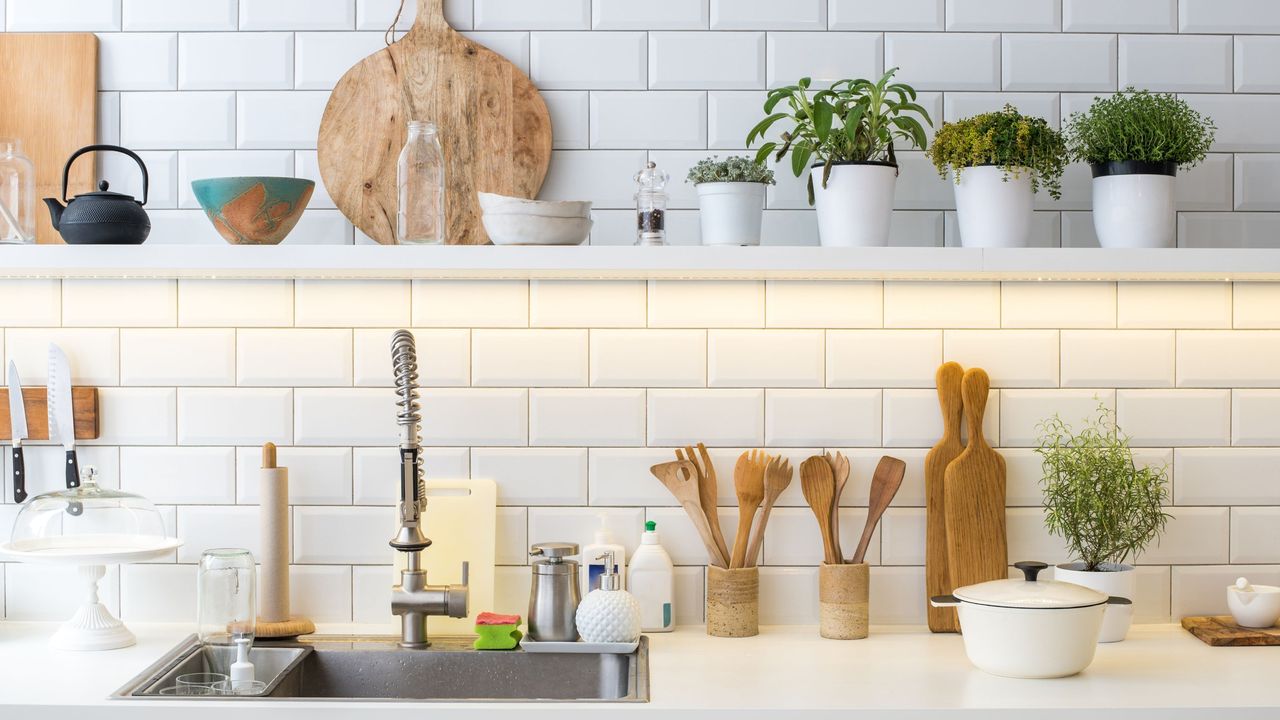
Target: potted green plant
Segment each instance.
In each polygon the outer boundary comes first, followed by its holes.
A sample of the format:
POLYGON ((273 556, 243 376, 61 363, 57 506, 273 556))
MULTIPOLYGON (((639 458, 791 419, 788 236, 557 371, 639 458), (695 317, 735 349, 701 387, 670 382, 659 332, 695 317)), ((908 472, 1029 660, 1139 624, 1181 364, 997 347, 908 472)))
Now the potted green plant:
POLYGON ((1214 140, 1216 125, 1173 94, 1152 93, 1130 87, 1114 96, 1096 99, 1086 113, 1074 113, 1065 127, 1070 158, 1090 164, 1093 177, 1093 220, 1100 245, 1105 248, 1174 247, 1176 243, 1176 221, 1174 203, 1174 182, 1178 169, 1188 170, 1203 161, 1214 140))
POLYGON ((700 211, 701 239, 703 245, 755 246, 760 244, 761 226, 767 186, 775 184, 774 171, 745 157, 736 156, 721 160, 714 156, 699 162, 690 169, 686 181, 695 185, 699 198, 700 211))
POLYGON ((1042 187, 1056 200, 1061 194, 1060 179, 1066 164, 1066 152, 1062 135, 1043 118, 1023 115, 1009 104, 1000 111, 985 113, 943 124, 936 134, 927 154, 942 177, 953 176, 958 220, 962 245, 969 247, 1026 247, 1030 238, 1034 195, 1042 187))
POLYGON ((902 142, 906 148, 926 148, 925 125, 933 126, 927 111, 916 102, 917 92, 908 85, 890 82, 898 69, 893 67, 875 82, 864 79, 840 80, 826 89, 812 91, 810 78, 769 91, 763 108, 766 115, 749 133, 746 147, 751 147, 780 122, 788 126, 777 141, 765 141, 758 150, 755 162, 764 164, 771 155, 777 163, 790 154, 791 169, 797 178, 809 172, 808 187, 810 204, 816 205, 822 245, 836 246, 883 246, 887 244, 897 175, 896 143, 902 142))
MULTIPOLYGON (((1055 579, 1089 587, 1106 594, 1132 599, 1136 592, 1136 572, 1130 562, 1161 534, 1169 518, 1163 509, 1168 497, 1167 469, 1136 466, 1127 437, 1116 424, 1112 411, 1101 404, 1097 414, 1077 432, 1057 415, 1041 423, 1038 451, 1042 458, 1045 525, 1051 534, 1063 538, 1076 562, 1056 566, 1055 579)), ((1108 605, 1099 642, 1123 641, 1132 621, 1132 605, 1108 605)))

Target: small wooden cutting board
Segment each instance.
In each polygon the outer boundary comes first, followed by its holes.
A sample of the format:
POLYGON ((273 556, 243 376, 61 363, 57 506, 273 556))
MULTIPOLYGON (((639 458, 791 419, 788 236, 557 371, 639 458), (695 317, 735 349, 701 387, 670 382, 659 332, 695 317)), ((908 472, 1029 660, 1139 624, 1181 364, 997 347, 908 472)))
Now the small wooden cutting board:
MULTIPOLYGON (((938 368, 936 382, 944 429, 941 439, 927 454, 925 462, 926 518, 926 581, 927 597, 949 594, 954 590, 950 577, 946 531, 944 481, 946 468, 966 449, 961 437, 963 414, 961 387, 964 371, 958 363, 948 362, 938 368)), ((926 601, 928 625, 932 632, 959 632, 959 625, 956 610, 948 607, 936 608, 926 601)))
POLYGON ((1262 628, 1247 628, 1239 626, 1231 616, 1191 616, 1182 618, 1181 625, 1198 639, 1211 646, 1280 646, 1280 627, 1262 628))
POLYGON ((983 418, 991 384, 986 372, 976 368, 965 371, 962 382, 962 396, 969 438, 967 448, 946 468, 944 482, 944 508, 951 584, 956 588, 987 581, 1008 578, 1008 564, 1005 502, 1006 498, 1006 467, 1004 458, 987 443, 983 434, 983 418))

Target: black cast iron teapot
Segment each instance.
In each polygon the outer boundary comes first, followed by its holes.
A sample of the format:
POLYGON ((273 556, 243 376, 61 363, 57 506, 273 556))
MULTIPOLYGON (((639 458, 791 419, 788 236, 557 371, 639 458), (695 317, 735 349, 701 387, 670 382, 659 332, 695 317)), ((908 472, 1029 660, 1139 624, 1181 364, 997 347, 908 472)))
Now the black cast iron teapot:
POLYGON ((137 154, 125 148, 113 145, 90 145, 74 152, 64 167, 61 202, 56 198, 44 199, 50 211, 53 226, 68 244, 103 244, 134 245, 143 243, 149 235, 152 223, 143 207, 147 202, 149 179, 146 166, 137 154), (74 161, 82 155, 94 151, 112 151, 122 153, 133 159, 141 169, 143 181, 143 198, 140 202, 132 196, 109 191, 109 182, 100 182, 98 191, 78 195, 70 201, 66 200, 69 173, 74 161))

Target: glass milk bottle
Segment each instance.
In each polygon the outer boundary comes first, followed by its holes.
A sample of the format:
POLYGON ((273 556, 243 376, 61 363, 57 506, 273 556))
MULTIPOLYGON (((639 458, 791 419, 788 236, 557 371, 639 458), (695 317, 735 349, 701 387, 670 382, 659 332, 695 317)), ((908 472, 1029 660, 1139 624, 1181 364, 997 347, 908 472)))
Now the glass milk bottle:
POLYGON ((436 125, 430 122, 410 121, 408 125, 408 139, 399 157, 397 183, 398 191, 397 244, 443 244, 445 240, 445 178, 444 159, 436 125))
POLYGON ((0 137, 0 244, 32 243, 35 239, 35 171, 32 161, 22 153, 19 140, 0 137))

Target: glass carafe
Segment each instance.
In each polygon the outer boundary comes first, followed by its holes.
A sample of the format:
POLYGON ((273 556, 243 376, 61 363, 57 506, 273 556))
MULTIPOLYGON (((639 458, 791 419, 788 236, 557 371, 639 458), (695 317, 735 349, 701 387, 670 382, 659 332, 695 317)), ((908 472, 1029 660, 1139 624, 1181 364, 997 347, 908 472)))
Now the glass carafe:
POLYGON ((32 243, 35 239, 35 171, 33 163, 21 150, 20 142, 16 139, 0 138, 0 244, 32 243))
POLYGON ((398 191, 397 244, 443 244, 445 240, 445 174, 443 153, 435 123, 411 120, 408 124, 408 139, 399 157, 397 183, 398 191))

